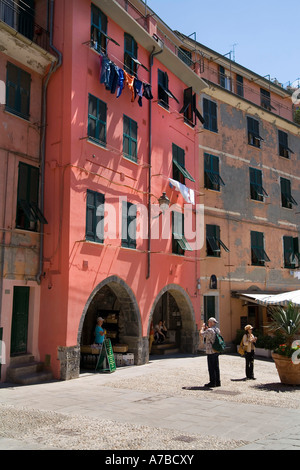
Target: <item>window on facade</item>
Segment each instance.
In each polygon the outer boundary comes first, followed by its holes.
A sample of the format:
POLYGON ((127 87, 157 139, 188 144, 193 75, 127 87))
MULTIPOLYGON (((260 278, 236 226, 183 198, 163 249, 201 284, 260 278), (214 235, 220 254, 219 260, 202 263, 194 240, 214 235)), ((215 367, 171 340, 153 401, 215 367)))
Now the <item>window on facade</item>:
POLYGON ((275 109, 271 104, 271 96, 270 92, 266 90, 261 88, 260 90, 261 104, 262 107, 270 111, 273 109, 275 109))
POLYGON ((193 65, 192 56, 192 52, 183 48, 180 47, 178 50, 178 56, 184 63, 190 67, 193 65))
POLYGON ((126 72, 132 75, 136 76, 137 74, 137 67, 138 63, 137 58, 137 44, 133 37, 125 32, 124 37, 124 68, 126 72))
POLYGON ((204 124, 204 128, 211 131, 216 132, 218 132, 217 119, 217 104, 214 102, 205 98, 203 98, 203 106, 204 124))
POLYGON ((179 112, 184 114, 185 122, 192 126, 196 126, 196 118, 198 118, 203 125, 204 123, 204 119, 198 110, 196 104, 196 96, 195 92, 193 95, 193 92, 192 87, 190 87, 184 90, 184 103, 183 108, 179 112))
POLYGON ((180 183, 185 184, 185 178, 186 178, 194 182, 196 181, 194 179, 185 167, 185 154, 184 150, 173 143, 172 146, 172 150, 173 172, 173 179, 180 182, 180 183))
POLYGON ((172 214, 172 253, 180 255, 184 255, 185 251, 193 251, 186 239, 184 235, 184 214, 174 211, 172 214))
POLYGON ((291 193, 291 181, 285 178, 280 178, 281 193, 281 197, 282 207, 292 209, 293 205, 298 205, 291 193))
POLYGON ((19 164, 18 183, 17 205, 16 218, 16 227, 22 229, 36 231, 38 221, 47 225, 47 221, 38 206, 39 184, 39 168, 20 162, 19 164))
POLYGON ((107 50, 107 17, 102 12, 99 8, 92 4, 91 7, 91 46, 100 53, 106 54, 107 50))
POLYGON ((206 246, 207 256, 216 257, 220 257, 221 255, 221 246, 226 252, 230 251, 222 241, 220 237, 220 227, 216 225, 206 225, 206 246))
POLYGON ((236 94, 242 97, 244 97, 244 91, 243 76, 237 74, 236 77, 236 94))
POLYGON ((8 62, 7 65, 6 95, 6 110, 21 117, 25 119, 29 119, 30 99, 31 75, 20 68, 8 62))
POLYGON ((226 71, 224 67, 220 65, 219 68, 219 83, 221 87, 231 91, 231 78, 226 75, 226 71))
POLYGON ((259 130, 259 123, 260 122, 255 119, 248 117, 247 116, 248 136, 248 144, 258 148, 260 148, 260 144, 263 139, 260 135, 259 130))
POLYGON ((289 148, 288 143, 288 135, 286 132, 279 130, 278 131, 279 151, 279 155, 285 158, 290 158, 290 154, 293 153, 291 154, 295 153, 289 148))
POLYGON ((106 145, 106 131, 107 109, 107 105, 102 101, 89 93, 88 112, 88 138, 104 146, 106 145))
POLYGON ((179 102, 178 100, 169 89, 169 80, 168 75, 167 73, 160 70, 158 70, 158 99, 161 105, 167 109, 169 109, 169 98, 170 98, 174 99, 178 104, 179 102))
POLYGON ((299 251, 299 242, 298 237, 283 236, 284 262, 284 267, 286 268, 293 269, 300 266, 299 265, 300 258, 299 251))
POLYGON ((251 199, 258 201, 264 201, 264 197, 268 197, 267 193, 263 187, 262 182, 262 171, 257 169, 251 168, 249 169, 250 175, 250 191, 251 199))
POLYGON ((130 118, 124 115, 123 118, 123 152, 125 156, 136 162, 137 160, 137 131, 138 127, 136 122, 130 118))
POLYGON ((95 191, 87 190, 86 203, 86 240, 98 243, 103 243, 104 239, 104 195, 95 191))
POLYGON ((24 36, 31 40, 33 39, 34 33, 34 27, 35 9, 34 0, 29 0, 16 2, 15 0, 6 0, 0 2, 0 19, 10 26, 15 29, 24 36))
POLYGON ((204 156, 204 187, 216 191, 220 191, 220 185, 225 186, 225 184, 219 173, 219 157, 205 153, 204 156))
POLYGON ((265 266, 265 262, 271 261, 270 260, 264 249, 264 234, 260 232, 257 232, 251 231, 251 261, 252 265, 259 266, 265 266))
POLYGON ((123 248, 124 247, 134 249, 136 248, 136 228, 137 208, 134 204, 124 201, 122 203, 122 240, 121 244, 123 248))

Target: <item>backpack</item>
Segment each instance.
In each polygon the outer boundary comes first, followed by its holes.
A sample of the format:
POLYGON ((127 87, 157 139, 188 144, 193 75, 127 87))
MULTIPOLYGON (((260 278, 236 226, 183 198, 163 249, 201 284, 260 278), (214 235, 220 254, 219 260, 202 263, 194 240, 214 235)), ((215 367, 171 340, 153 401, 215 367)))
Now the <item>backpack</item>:
POLYGON ((220 334, 215 331, 215 339, 213 344, 212 345, 213 350, 220 353, 224 352, 226 346, 225 342, 223 338, 220 334))

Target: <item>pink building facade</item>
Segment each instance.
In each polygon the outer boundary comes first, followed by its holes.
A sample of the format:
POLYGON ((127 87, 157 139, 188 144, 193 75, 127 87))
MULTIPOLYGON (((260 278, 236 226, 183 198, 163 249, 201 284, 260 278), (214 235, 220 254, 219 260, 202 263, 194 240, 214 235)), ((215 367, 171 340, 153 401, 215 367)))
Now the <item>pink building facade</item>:
MULTIPOLYGON (((0 53, 0 95, 5 88, 21 90, 20 83, 12 81, 14 66, 31 78, 30 97, 15 103, 23 109, 8 109, 7 100, 2 99, 1 168, 0 188, 3 198, 0 207, 2 224, 0 341, 5 344, 7 361, 2 367, 2 381, 13 357, 19 353, 10 347, 24 327, 14 327, 14 312, 26 301, 26 346, 19 354, 30 353, 58 379, 76 378, 83 369, 95 367, 94 332, 97 318, 101 316, 114 350, 129 353, 137 365, 147 363, 151 352, 150 337, 153 326, 163 319, 168 327, 168 350, 194 354, 199 346, 199 328, 211 315, 217 318, 228 348, 246 321, 259 330, 269 322, 267 309, 256 302, 256 293, 276 293, 299 289, 300 270, 298 207, 300 203, 299 175, 299 125, 295 120, 291 93, 281 85, 258 75, 192 39, 172 30, 142 0, 39 0, 34 3, 35 26, 28 31, 8 8, 10 1, 1 1, 0 42, 6 51, 0 53), (30 112, 23 116, 24 104, 30 104, 30 112), (48 39, 43 44, 44 30, 48 39)), ((151 353, 167 352, 154 345, 151 353)))
POLYGON ((40 303, 40 255, 42 235, 42 225, 46 220, 41 210, 42 181, 41 177, 43 139, 45 127, 43 97, 45 97, 46 84, 51 69, 56 63, 56 57, 50 49, 50 39, 47 22, 50 15, 50 3, 45 0, 38 0, 34 2, 28 1, 23 9, 17 2, 0 1, 0 128, 0 238, 0 381, 5 380, 9 369, 19 357, 24 357, 30 352, 30 358, 39 360, 39 347, 38 343, 40 303))
POLYGON ((197 97, 206 84, 177 56, 157 40, 155 22, 147 16, 142 27, 135 19, 139 12, 132 7, 130 11, 117 2, 105 1, 69 0, 55 3, 54 44, 62 55, 62 64, 49 84, 45 176, 45 210, 48 222, 44 242, 39 345, 41 357, 46 359, 56 377, 69 378, 78 375, 83 348, 92 344, 97 316, 115 318, 117 325, 111 333, 112 342, 127 345, 129 353, 134 354, 135 365, 148 362, 150 324, 164 318, 173 343, 180 351, 194 353, 198 346, 198 331, 200 320, 199 265, 196 251, 188 244, 197 240, 192 233, 188 241, 184 235, 183 225, 191 224, 190 232, 196 232, 197 206, 201 204, 197 183, 199 171, 198 152, 198 133, 201 117, 195 109, 197 97), (160 213, 159 199, 164 192, 170 202, 171 212, 160 213), (117 73, 117 81, 113 83, 113 73, 117 73))

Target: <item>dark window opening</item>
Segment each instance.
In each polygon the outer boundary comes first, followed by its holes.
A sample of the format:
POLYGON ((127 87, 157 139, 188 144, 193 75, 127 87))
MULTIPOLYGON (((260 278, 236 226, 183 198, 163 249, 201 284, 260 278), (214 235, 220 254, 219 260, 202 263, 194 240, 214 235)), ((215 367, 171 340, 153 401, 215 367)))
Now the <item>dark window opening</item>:
POLYGON ((265 262, 269 262, 270 260, 264 249, 264 234, 260 232, 256 232, 252 231, 251 234, 251 261, 252 265, 259 266, 265 266, 265 262))
POLYGON ((227 248, 227 247, 222 241, 220 237, 220 227, 216 225, 206 225, 206 248, 207 256, 216 257, 220 257, 221 255, 221 247, 227 252, 231 251, 227 248))
POLYGON ((258 148, 260 148, 261 144, 261 141, 265 140, 260 136, 259 129, 259 123, 260 122, 255 119, 249 117, 247 118, 248 130, 248 144, 258 148))
POLYGON ((216 156, 204 153, 204 187, 216 191, 220 191, 220 187, 225 185, 225 184, 219 173, 219 158, 216 156))

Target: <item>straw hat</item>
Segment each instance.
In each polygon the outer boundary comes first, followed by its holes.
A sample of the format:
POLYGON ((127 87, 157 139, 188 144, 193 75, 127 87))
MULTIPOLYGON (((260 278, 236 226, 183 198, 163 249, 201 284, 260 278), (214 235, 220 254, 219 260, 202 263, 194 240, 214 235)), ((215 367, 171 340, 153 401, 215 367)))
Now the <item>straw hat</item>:
POLYGON ((253 328, 250 324, 248 325, 246 325, 244 329, 247 331, 248 330, 252 330, 253 328))

